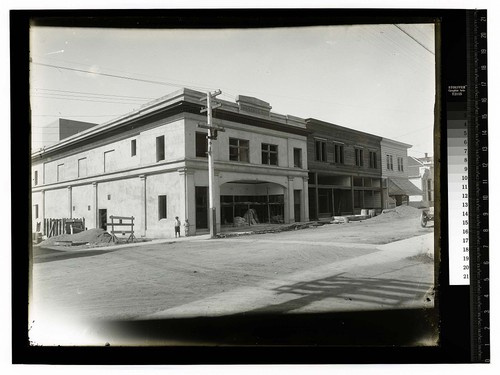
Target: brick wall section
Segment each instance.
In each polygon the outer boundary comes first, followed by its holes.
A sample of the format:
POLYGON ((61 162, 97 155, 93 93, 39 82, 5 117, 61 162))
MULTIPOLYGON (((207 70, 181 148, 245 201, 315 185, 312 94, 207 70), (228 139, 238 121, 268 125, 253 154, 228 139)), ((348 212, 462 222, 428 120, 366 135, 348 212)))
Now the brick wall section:
POLYGON ((320 172, 333 172, 343 174, 358 174, 363 176, 380 177, 382 165, 380 143, 381 138, 377 136, 342 127, 337 125, 320 122, 309 119, 307 123, 307 129, 312 132, 308 137, 307 141, 308 165, 309 170, 320 172), (316 147, 315 142, 318 138, 327 140, 327 162, 316 161, 316 147), (344 145, 344 164, 334 163, 334 143, 337 142, 344 145), (363 166, 356 166, 355 148, 363 148, 363 166), (370 168, 369 152, 374 150, 377 154, 377 168, 370 168))

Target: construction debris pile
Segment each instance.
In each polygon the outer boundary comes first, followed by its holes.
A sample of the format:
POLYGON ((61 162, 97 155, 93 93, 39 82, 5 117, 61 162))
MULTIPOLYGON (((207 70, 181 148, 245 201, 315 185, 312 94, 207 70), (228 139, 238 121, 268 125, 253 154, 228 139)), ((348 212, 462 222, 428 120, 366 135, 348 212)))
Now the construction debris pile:
POLYGON ((241 226, 248 225, 246 221, 243 217, 235 216, 233 222, 235 227, 236 226, 241 226))
POLYGON ((417 208, 410 206, 402 205, 397 207, 394 209, 388 209, 384 210, 381 214, 371 219, 371 220, 382 221, 389 221, 405 219, 420 219, 421 210, 417 208))
POLYGON ((51 237, 43 241, 38 245, 42 247, 47 246, 72 246, 85 245, 87 244, 96 246, 113 243, 113 239, 111 235, 107 232, 102 229, 91 229, 75 234, 64 234, 57 236, 51 237))
POLYGON ((254 209, 250 209, 245 212, 244 217, 236 216, 233 220, 234 226, 238 226, 251 225, 259 224, 260 222, 257 215, 256 211, 254 209))
POLYGON ((280 224, 284 223, 283 217, 280 215, 274 215, 276 216, 271 216, 270 221, 271 219, 271 223, 280 224))
POLYGON ((254 209, 248 209, 244 215, 245 220, 252 225, 258 224, 260 223, 256 212, 254 209))

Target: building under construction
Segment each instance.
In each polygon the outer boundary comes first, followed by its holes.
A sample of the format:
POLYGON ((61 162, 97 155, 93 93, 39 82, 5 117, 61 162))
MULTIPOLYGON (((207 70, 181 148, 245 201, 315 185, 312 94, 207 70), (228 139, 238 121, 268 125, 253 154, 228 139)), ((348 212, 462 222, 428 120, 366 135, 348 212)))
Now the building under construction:
MULTIPOLYGON (((84 218, 87 228, 106 228, 111 216, 134 217, 135 237, 173 237, 175 216, 183 222, 188 218, 190 235, 206 231, 209 224, 207 144, 207 130, 198 125, 206 120, 206 115, 202 114, 204 93, 188 89, 183 89, 145 105, 130 113, 70 136, 32 155, 32 185, 33 227, 45 231, 43 224, 46 218, 84 218)), ((213 143, 215 205, 217 230, 222 226, 254 223, 308 221, 307 129, 305 119, 272 112, 269 103, 248 96, 238 96, 235 102, 217 100, 223 105, 213 111, 213 122, 224 129, 213 143)))

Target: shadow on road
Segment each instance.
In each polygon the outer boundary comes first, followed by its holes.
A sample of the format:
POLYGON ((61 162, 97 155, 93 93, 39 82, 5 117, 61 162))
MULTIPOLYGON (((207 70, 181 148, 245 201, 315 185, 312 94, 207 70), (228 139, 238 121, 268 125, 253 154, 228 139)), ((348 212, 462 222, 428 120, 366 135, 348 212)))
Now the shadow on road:
POLYGON ((66 251, 49 249, 50 248, 37 247, 33 247, 33 263, 42 263, 63 260, 84 257, 95 256, 104 254, 116 251, 116 249, 100 250, 70 250, 66 251))
POLYGON ((257 313, 285 313, 308 306, 308 305, 331 298, 340 298, 350 301, 373 304, 378 303, 388 307, 396 308, 404 303, 414 301, 416 296, 422 296, 431 288, 432 284, 421 282, 417 283, 409 281, 383 278, 361 278, 363 277, 349 278, 340 275, 304 282, 299 282, 275 288, 274 291, 279 295, 287 294, 297 296, 298 298, 277 304, 265 306, 249 311, 257 313))

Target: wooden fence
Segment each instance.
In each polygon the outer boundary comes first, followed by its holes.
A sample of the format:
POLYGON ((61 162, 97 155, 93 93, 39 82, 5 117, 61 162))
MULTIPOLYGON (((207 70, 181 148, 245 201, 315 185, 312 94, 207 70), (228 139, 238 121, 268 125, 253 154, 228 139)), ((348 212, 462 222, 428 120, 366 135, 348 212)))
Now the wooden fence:
POLYGON ((134 242, 136 238, 134 234, 134 217, 114 216, 112 215, 110 216, 111 222, 106 224, 107 227, 111 226, 111 234, 115 242, 118 242, 118 238, 115 234, 122 234, 120 235, 130 234, 126 241, 127 243, 130 241, 134 242), (115 227, 130 227, 126 230, 115 227))
POLYGON ((73 218, 71 219, 67 218, 57 219, 49 218, 45 218, 44 221, 44 233, 47 237, 51 237, 56 236, 63 234, 67 234, 78 233, 85 230, 85 218, 73 218))

